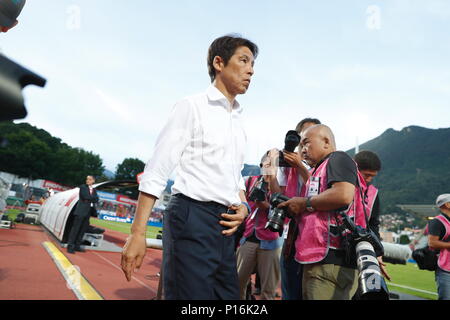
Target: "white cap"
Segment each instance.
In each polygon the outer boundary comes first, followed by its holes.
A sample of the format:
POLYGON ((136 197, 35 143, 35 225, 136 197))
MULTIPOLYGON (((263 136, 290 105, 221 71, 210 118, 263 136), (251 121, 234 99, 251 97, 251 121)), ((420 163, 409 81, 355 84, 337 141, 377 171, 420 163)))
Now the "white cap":
POLYGON ((450 202, 450 194, 442 194, 437 197, 436 202, 437 207, 440 208, 442 206, 446 203, 450 202))

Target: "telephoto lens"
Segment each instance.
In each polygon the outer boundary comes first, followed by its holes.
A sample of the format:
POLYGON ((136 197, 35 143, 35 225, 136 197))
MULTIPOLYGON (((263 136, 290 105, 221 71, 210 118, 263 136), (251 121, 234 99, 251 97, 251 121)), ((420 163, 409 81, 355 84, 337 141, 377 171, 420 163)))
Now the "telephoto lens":
POLYGON ((284 229, 284 223, 285 217, 286 217, 283 209, 276 208, 270 209, 269 220, 266 224, 264 228, 268 229, 273 232, 282 232, 284 229))
POLYGON ((265 229, 268 229, 273 232, 278 232, 282 235, 284 228, 284 223, 286 218, 291 216, 287 213, 287 208, 277 208, 277 206, 283 202, 290 200, 290 198, 280 193, 276 193, 271 196, 270 203, 271 206, 270 211, 268 218, 268 221, 265 226, 265 229))
POLYGON ((357 242, 356 249, 357 265, 359 273, 359 282, 361 293, 361 300, 389 300, 389 293, 379 265, 375 251, 371 243, 365 241, 357 242))

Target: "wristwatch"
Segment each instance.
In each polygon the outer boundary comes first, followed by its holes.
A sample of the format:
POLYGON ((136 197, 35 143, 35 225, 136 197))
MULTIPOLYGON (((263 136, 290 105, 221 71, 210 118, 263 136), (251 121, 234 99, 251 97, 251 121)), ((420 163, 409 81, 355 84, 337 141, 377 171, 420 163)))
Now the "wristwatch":
POLYGON ((312 206, 311 201, 311 197, 308 197, 306 201, 306 210, 309 212, 314 212, 315 210, 312 206))
POLYGON ((249 214, 251 214, 251 208, 249 204, 247 203, 249 202, 241 202, 241 204, 245 205, 247 207, 248 213, 249 214))

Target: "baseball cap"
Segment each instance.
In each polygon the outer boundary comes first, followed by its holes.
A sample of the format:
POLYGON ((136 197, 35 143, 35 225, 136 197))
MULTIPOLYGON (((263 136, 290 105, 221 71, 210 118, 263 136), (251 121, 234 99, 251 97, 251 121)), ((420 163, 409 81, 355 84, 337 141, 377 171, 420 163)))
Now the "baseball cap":
POLYGON ((0 0, 0 26, 5 27, 11 27, 15 22, 17 18, 21 12, 25 4, 26 0, 0 0))
POLYGON ((442 194, 437 197, 436 202, 437 207, 439 207, 439 208, 445 204, 445 203, 450 202, 450 194, 442 194))

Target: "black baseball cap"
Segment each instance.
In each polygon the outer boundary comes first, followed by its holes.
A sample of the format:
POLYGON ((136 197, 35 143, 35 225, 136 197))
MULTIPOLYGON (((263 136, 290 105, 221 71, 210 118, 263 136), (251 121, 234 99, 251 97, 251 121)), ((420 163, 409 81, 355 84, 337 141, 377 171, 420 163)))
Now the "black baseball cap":
POLYGON ((9 28, 9 27, 13 26, 17 18, 21 12, 25 4, 26 0, 0 0, 0 26, 9 28))

